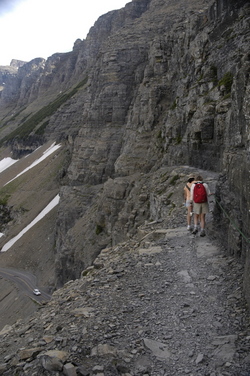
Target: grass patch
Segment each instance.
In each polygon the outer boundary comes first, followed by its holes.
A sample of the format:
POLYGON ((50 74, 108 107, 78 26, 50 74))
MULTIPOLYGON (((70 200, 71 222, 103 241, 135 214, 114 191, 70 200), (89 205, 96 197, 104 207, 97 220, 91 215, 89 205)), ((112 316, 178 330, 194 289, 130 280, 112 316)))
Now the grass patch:
POLYGON ((231 97, 231 93, 226 94, 223 98, 223 100, 229 99, 231 97))
POLYGON ((7 206, 9 198, 10 198, 10 194, 6 194, 1 197, 0 198, 0 205, 3 206, 7 206))
POLYGON ((226 94, 230 94, 231 93, 231 89, 233 82, 233 76, 231 72, 227 72, 222 78, 219 82, 218 84, 219 86, 223 86, 224 85, 226 92, 226 94))
POLYGON ((8 199, 13 195, 11 194, 15 193, 18 188, 19 184, 18 179, 16 179, 6 185, 4 187, 0 188, 0 199, 6 200, 6 196, 8 199))
POLYGON ((35 132, 36 135, 42 136, 44 133, 46 128, 49 123, 49 120, 45 121, 35 132))
POLYGON ((171 185, 175 185, 177 181, 180 177, 179 175, 176 175, 172 177, 169 183, 171 185))
MULTIPOLYGON (((2 119, 0 123, 0 127, 3 128, 7 126, 9 122, 13 122, 16 118, 18 116, 27 108, 25 107, 23 108, 15 114, 11 116, 12 115, 7 115, 2 119), (5 122, 4 121, 5 118, 8 118, 5 122)), ((24 118, 26 118, 30 115, 28 115, 24 118)), ((23 119, 22 121, 24 121, 23 119)))
POLYGON ((161 178, 161 183, 163 183, 168 180, 169 177, 167 172, 165 173, 162 175, 161 174, 160 180, 161 178))
POLYGON ((104 229, 104 227, 98 224, 96 226, 96 230, 95 231, 96 235, 98 235, 102 233, 104 229))
MULTIPOLYGON (((0 142, 2 144, 7 141, 7 142, 11 140, 16 137, 19 137, 25 139, 34 129, 37 125, 57 111, 62 105, 78 92, 79 89, 87 83, 88 77, 83 80, 70 91, 68 93, 64 93, 60 95, 53 101, 48 104, 38 111, 28 119, 25 121, 16 129, 7 136, 3 138, 0 142)), ((41 134, 43 134, 47 125, 48 125, 48 121, 45 121, 41 126, 41 131, 40 129, 41 134)), ((38 135, 40 130, 37 130, 38 134, 37 132, 38 135)))

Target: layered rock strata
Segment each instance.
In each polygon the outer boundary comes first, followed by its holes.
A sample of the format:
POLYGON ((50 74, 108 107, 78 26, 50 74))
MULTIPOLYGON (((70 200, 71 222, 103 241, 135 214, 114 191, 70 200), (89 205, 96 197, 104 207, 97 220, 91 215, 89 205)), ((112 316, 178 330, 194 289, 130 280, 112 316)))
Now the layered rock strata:
MULTIPOLYGON (((61 183, 61 199, 56 225, 56 286, 60 286, 68 280, 79 277, 82 270, 91 264, 101 249, 125 240, 136 232, 138 225, 149 219, 156 219, 151 209, 150 188, 153 173, 164 166, 188 165, 222 173, 217 188, 217 228, 222 227, 224 244, 230 252, 241 256, 246 262, 245 284, 247 297, 250 283, 247 271, 249 267, 249 159, 248 155, 249 143, 249 1, 188 1, 134 0, 119 11, 113 11, 99 18, 84 41, 77 40, 72 51, 66 54, 55 54, 47 60, 35 59, 19 68, 17 75, 10 78, 1 95, 0 110, 5 117, 0 136, 9 142, 8 137, 16 127, 28 126, 24 119, 30 118, 40 109, 45 108, 40 119, 36 116, 34 128, 29 133, 31 144, 54 138, 66 144, 69 157, 69 166, 61 183), (8 117, 7 108, 14 111, 15 119, 8 117)), ((21 137, 16 142, 24 142, 21 137)))

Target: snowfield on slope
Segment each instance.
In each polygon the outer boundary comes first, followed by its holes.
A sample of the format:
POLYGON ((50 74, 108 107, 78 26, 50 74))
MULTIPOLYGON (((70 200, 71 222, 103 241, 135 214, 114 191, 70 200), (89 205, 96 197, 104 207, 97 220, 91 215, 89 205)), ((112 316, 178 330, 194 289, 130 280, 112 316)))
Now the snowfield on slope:
MULTIPOLYGON (((7 242, 2 248, 0 252, 5 252, 19 239, 31 228, 38 222, 47 214, 59 203, 60 200, 59 193, 38 215, 32 222, 28 225, 16 236, 7 242)), ((49 148, 44 151, 42 156, 33 162, 33 163, 18 174, 12 179, 5 184, 5 186, 12 181, 37 165, 61 147, 61 144, 56 145, 54 142, 49 148)), ((0 163, 0 173, 18 161, 9 157, 1 160, 0 163)), ((4 234, 0 232, 0 237, 4 236, 4 234)))
POLYGON ((59 195, 57 195, 39 214, 31 223, 27 226, 16 236, 9 241, 2 247, 1 252, 5 252, 19 239, 31 228, 47 214, 58 204, 60 199, 59 195))
POLYGON ((0 161, 0 173, 18 161, 16 160, 15 160, 9 157, 5 158, 0 161))
MULTIPOLYGON (((47 150, 46 149, 42 156, 33 162, 33 163, 18 174, 12 179, 5 184, 5 185, 9 184, 9 183, 17 178, 29 170, 37 165, 62 146, 61 145, 61 144, 56 145, 54 142, 47 150)), ((3 161, 0 161, 0 172, 1 170, 1 162, 3 161)), ((12 161, 14 161, 13 159, 12 161)))

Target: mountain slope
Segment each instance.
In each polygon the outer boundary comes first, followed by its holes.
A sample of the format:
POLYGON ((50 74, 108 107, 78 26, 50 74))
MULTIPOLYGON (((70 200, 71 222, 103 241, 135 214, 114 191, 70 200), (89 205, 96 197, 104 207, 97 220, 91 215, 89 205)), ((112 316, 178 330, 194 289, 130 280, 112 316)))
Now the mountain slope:
MULTIPOLYGON (((20 160, 0 174, 1 179, 0 198, 10 209, 10 216, 11 220, 3 226, 2 231, 4 235, 0 240, 0 248, 27 226, 46 206, 59 192, 59 186, 58 181, 59 175, 65 161, 65 150, 63 147, 53 153, 34 167, 28 170, 22 175, 7 184, 5 183, 12 179, 35 161, 38 160, 49 147, 52 143, 47 143, 44 147, 40 148, 29 156, 20 160)), ((53 248, 55 240, 54 235, 55 230, 56 208, 52 213, 48 215, 32 228, 32 237, 29 231, 7 251, 1 253, 1 267, 10 267, 31 270, 37 277, 39 285, 48 287, 53 284, 54 276, 54 261, 53 248)))

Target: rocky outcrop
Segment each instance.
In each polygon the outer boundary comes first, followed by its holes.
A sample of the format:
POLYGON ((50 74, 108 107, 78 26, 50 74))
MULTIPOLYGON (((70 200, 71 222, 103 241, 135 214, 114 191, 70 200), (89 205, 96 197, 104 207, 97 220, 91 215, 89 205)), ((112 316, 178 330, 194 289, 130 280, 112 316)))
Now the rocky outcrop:
MULTIPOLYGON (((56 252, 57 286, 80 276, 82 269, 88 267, 103 248, 120 242, 134 235, 139 225, 149 219, 161 219, 165 214, 151 210, 152 174, 165 166, 187 165, 221 173, 217 189, 216 219, 223 229, 223 240, 230 252, 239 255, 244 259, 248 271, 249 207, 249 160, 248 156, 249 140, 249 1, 188 1, 134 0, 120 10, 111 12, 99 18, 84 41, 76 40, 72 53, 55 54, 47 60, 35 59, 19 68, 15 76, 11 76, 1 95, 0 113, 6 115, 0 136, 7 142, 14 138, 20 152, 26 136, 35 142, 51 139, 65 142, 71 160, 62 181, 60 206, 57 217, 56 252), (6 107, 14 109, 15 119, 6 114, 6 107)), ((245 281, 246 291, 250 283, 246 273, 245 281)))
POLYGON ((23 66, 23 65, 27 63, 26 61, 16 60, 18 59, 12 59, 10 65, 12 67, 19 68, 23 66))

